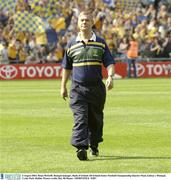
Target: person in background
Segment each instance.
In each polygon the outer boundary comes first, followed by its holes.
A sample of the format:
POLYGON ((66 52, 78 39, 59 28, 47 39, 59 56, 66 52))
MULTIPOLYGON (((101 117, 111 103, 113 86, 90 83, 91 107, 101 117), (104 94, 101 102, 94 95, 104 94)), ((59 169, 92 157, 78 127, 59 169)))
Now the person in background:
POLYGON ((2 49, 0 51, 0 58, 1 56, 0 60, 0 64, 9 64, 8 51, 8 43, 7 42, 3 42, 2 45, 2 49))
POLYGON ((168 31, 166 35, 165 41, 164 41, 162 45, 163 49, 163 57, 167 57, 167 58, 171 57, 171 30, 170 32, 168 31))
POLYGON ((134 37, 132 35, 129 40, 129 45, 127 53, 127 59, 128 63, 127 70, 127 74, 128 78, 131 78, 132 76, 131 71, 133 65, 133 70, 134 78, 138 77, 137 76, 136 63, 135 65, 136 61, 136 60, 138 56, 138 43, 134 37))
POLYGON ((16 44, 16 40, 14 36, 13 38, 9 44, 8 47, 8 57, 11 65, 12 64, 16 64, 17 51, 16 44))
POLYGON ((122 38, 119 44, 118 51, 119 55, 120 53, 120 58, 124 60, 126 57, 127 50, 129 45, 129 42, 127 37, 123 37, 125 38, 122 38))

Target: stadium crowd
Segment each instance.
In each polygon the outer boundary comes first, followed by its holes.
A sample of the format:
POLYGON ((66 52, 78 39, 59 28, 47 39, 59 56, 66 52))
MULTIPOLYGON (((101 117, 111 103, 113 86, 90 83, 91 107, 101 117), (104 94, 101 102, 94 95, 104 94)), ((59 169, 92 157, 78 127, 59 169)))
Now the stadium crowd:
POLYGON ((166 0, 157 1, 160 3, 155 4, 156 1, 148 0, 150 1, 142 1, 138 0, 129 7, 129 0, 127 0, 128 4, 121 6, 121 2, 119 5, 119 0, 111 1, 114 4, 109 4, 104 0, 49 0, 18 0, 15 5, 15 9, 11 10, 0 7, 0 64, 25 63, 25 64, 36 63, 57 63, 61 61, 66 47, 67 42, 71 37, 77 35, 77 22, 78 14, 82 9, 92 11, 92 15, 94 18, 94 31, 105 39, 114 57, 119 58, 126 58, 129 45, 130 37, 132 37, 137 41, 139 45, 138 47, 139 57, 155 57, 171 57, 171 3, 166 0), (47 28, 54 29, 57 40, 53 42, 48 40, 46 32, 41 32, 21 31, 16 29, 15 24, 15 16, 17 12, 26 12, 26 11, 39 17, 46 22, 47 28))

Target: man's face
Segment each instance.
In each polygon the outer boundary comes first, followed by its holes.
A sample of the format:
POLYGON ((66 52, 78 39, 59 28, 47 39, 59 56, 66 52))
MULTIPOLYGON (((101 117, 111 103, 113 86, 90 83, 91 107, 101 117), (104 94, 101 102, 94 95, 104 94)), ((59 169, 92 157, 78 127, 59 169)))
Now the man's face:
POLYGON ((91 17, 87 15, 83 14, 82 13, 79 17, 78 22, 78 29, 79 27, 80 31, 84 31, 91 30, 91 29, 93 25, 93 21, 91 17))

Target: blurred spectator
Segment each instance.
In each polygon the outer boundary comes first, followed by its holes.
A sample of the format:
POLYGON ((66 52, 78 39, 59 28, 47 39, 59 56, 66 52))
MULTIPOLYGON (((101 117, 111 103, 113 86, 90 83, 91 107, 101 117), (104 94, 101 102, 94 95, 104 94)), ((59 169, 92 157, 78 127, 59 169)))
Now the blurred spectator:
POLYGON ((55 50, 54 49, 54 54, 56 58, 56 62, 61 62, 63 58, 64 52, 64 50, 60 44, 57 44, 57 46, 55 50))
POLYGON ((119 45, 119 46, 117 50, 120 55, 120 58, 124 58, 122 59, 126 58, 126 56, 129 44, 129 41, 127 37, 123 37, 120 42, 119 45))
POLYGON ((137 12, 136 12, 138 24, 141 23, 143 22, 141 21, 147 20, 147 16, 144 15, 142 10, 141 9, 137 9, 137 12))
POLYGON ((168 32, 165 39, 164 43, 162 44, 163 50, 162 57, 167 57, 167 58, 171 57, 171 32, 168 32))
POLYGON ((8 16, 0 9, 0 23, 4 28, 7 24, 8 20, 8 16))
POLYGON ((168 32, 171 32, 171 16, 167 18, 166 29, 168 32))
POLYGON ((150 4, 147 8, 147 10, 145 14, 145 16, 149 19, 154 19, 156 15, 156 10, 153 4, 150 4))
POLYGON ((154 57, 154 52, 153 54, 150 50, 153 43, 153 39, 155 38, 151 37, 148 37, 147 35, 146 39, 141 41, 141 44, 143 45, 141 45, 139 50, 140 52, 141 57, 145 58, 154 57))
POLYGON ((162 49, 161 42, 157 36, 156 37, 155 36, 151 45, 150 50, 151 51, 153 55, 151 56, 156 57, 161 57, 162 51, 162 49))
POLYGON ((35 50, 37 43, 36 45, 36 41, 35 34, 34 36, 33 34, 29 36, 29 42, 28 43, 30 50, 33 50, 34 52, 34 48, 35 50))
POLYGON ((3 42, 2 45, 0 52, 0 64, 9 64, 8 51, 8 43, 7 42, 3 42))
POLYGON ((11 64, 15 64, 16 63, 17 51, 17 50, 15 42, 16 41, 15 38, 14 36, 8 47, 8 57, 11 64))
POLYGON ((135 65, 136 61, 136 60, 138 56, 139 49, 137 40, 132 36, 131 36, 129 40, 129 45, 127 53, 128 68, 127 71, 128 75, 127 73, 128 78, 131 78, 132 76, 132 66, 133 68, 133 74, 135 79, 137 76, 136 63, 135 65))
POLYGON ((52 53, 51 51, 47 57, 47 63, 53 63, 57 62, 58 59, 57 58, 55 55, 55 52, 53 50, 52 53))
POLYGON ((42 45, 38 50, 37 55, 37 59, 38 59, 40 63, 46 63, 47 61, 47 53, 48 55, 47 50, 47 46, 42 45))
POLYGON ((167 8, 165 4, 161 4, 158 12, 157 19, 161 20, 159 19, 162 18, 166 16, 167 16, 168 12, 167 13, 167 8))

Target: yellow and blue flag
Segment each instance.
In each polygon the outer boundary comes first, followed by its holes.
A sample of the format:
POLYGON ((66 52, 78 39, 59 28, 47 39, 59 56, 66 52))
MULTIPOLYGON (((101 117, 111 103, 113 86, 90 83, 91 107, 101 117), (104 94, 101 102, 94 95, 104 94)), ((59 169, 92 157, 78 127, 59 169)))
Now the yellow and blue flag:
POLYGON ((14 16, 14 30, 17 32, 21 31, 24 32, 30 32, 34 33, 39 32, 45 32, 46 28, 46 25, 41 18, 33 14, 26 11, 22 12, 17 12, 14 16))
POLYGON ((0 0, 0 9, 7 10, 11 12, 12 10, 14 12, 16 4, 16 0, 0 0))

